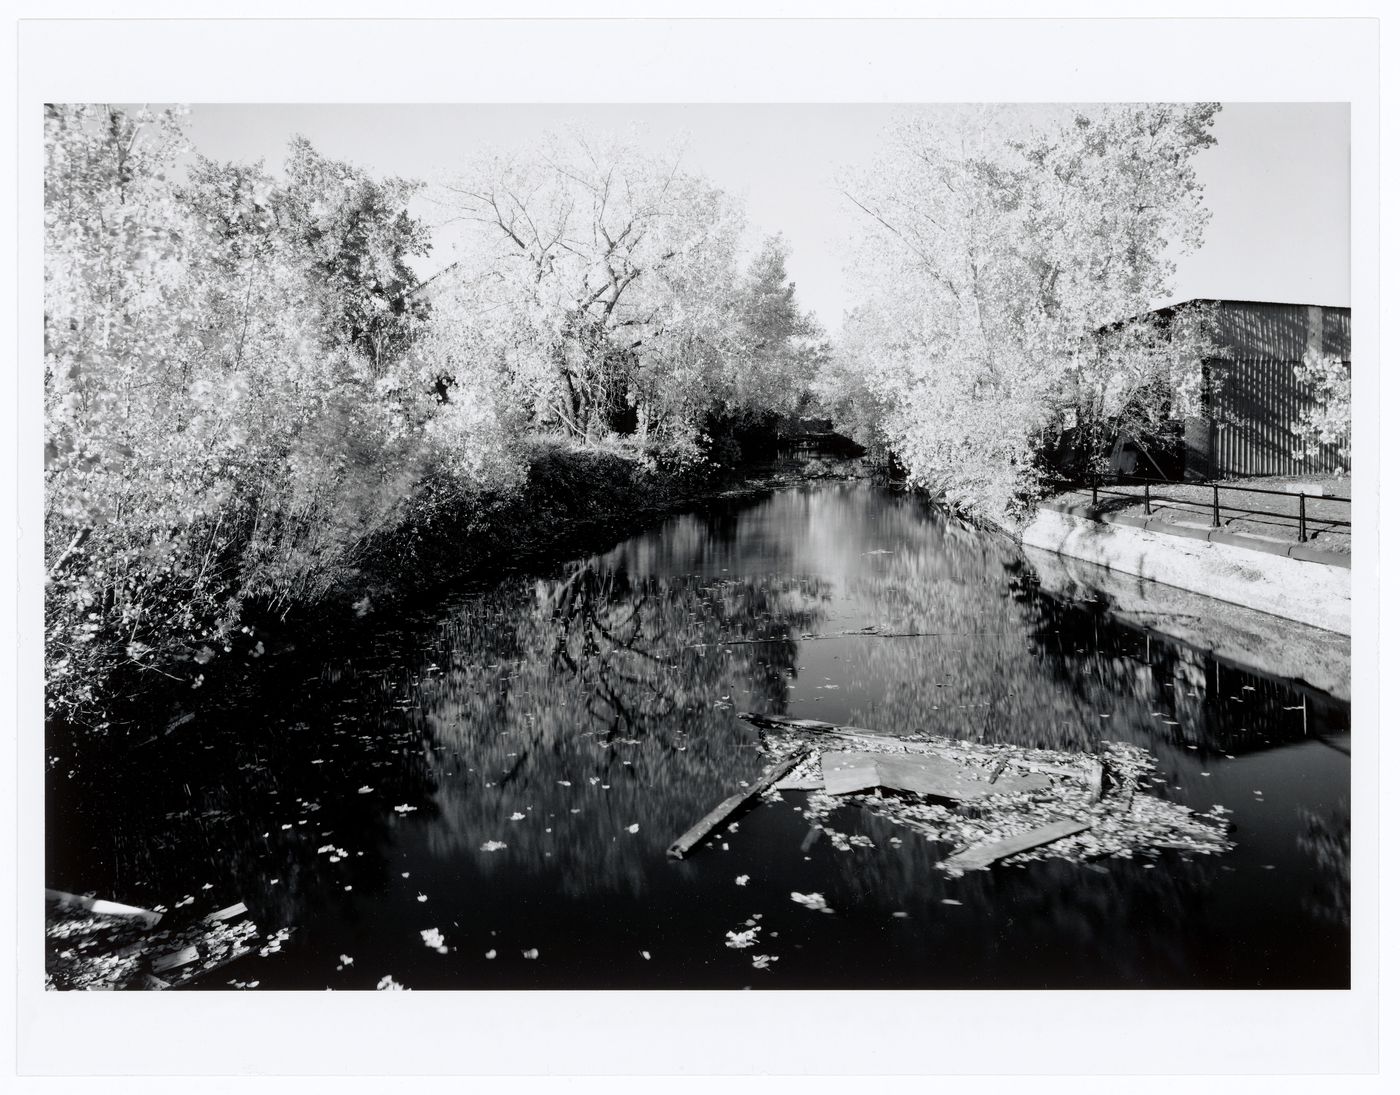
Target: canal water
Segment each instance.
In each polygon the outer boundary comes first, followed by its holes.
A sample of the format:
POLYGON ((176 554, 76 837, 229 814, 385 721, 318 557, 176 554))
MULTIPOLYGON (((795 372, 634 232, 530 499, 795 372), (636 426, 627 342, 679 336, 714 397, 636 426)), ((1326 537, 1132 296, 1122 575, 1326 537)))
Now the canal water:
POLYGON ((865 482, 809 484, 672 518, 602 554, 468 588, 421 615, 387 620, 352 644, 329 638, 265 660, 243 688, 212 697, 189 723, 116 759, 52 762, 48 776, 47 885, 190 914, 244 901, 264 934, 289 929, 281 946, 243 959, 203 981, 205 989, 373 989, 387 978, 408 989, 575 988, 1317 988, 1349 985, 1349 704, 1119 623, 1103 601, 1049 596, 1016 547, 865 482), (809 840, 800 790, 756 807, 683 862, 667 859, 665 848, 712 806, 764 768, 756 730, 736 715, 745 710, 1074 751, 1117 739, 1150 749, 1160 767, 1150 791, 1202 811, 1223 805, 1235 825, 1230 853, 1072 864, 1054 859, 946 878, 926 844, 851 806, 832 818, 854 841, 809 840), (729 934, 755 929, 755 947, 733 948, 729 934), (792 899, 821 893, 830 914, 792 899))

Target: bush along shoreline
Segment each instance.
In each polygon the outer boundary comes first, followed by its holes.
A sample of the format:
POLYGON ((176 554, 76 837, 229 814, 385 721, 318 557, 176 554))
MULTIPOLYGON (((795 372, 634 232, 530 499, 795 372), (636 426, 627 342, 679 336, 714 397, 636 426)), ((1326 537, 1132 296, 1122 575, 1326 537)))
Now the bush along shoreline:
POLYGON ((244 601, 236 625, 209 641, 168 652, 165 657, 114 673, 76 720, 54 714, 57 697, 50 696, 49 741, 51 754, 98 736, 137 744, 184 722, 224 690, 257 675, 262 661, 311 643, 328 653, 366 639, 389 617, 425 608, 447 593, 522 572, 544 571, 555 563, 600 551, 673 515, 717 502, 756 500, 780 488, 808 480, 871 476, 863 461, 808 460, 697 466, 668 471, 621 450, 548 442, 534 445, 521 487, 509 494, 454 497, 451 483, 429 484, 405 505, 405 521, 367 546, 357 564, 317 597, 288 604, 244 601))

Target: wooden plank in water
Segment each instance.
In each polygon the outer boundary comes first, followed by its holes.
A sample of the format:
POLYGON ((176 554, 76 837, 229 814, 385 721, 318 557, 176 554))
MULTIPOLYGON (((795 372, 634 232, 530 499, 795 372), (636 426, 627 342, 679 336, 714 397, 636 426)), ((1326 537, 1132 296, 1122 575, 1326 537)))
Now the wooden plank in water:
POLYGON ((45 898, 63 908, 78 908, 99 916, 142 919, 148 927, 154 927, 163 918, 161 913, 106 900, 93 898, 50 889, 45 889, 45 898))
POLYGON ((205 917, 205 922, 215 923, 230 919, 247 912, 247 905, 240 901, 235 904, 219 910, 205 917))
POLYGON ((773 716, 741 711, 738 717, 757 726, 772 729, 791 729, 815 732, 827 732, 840 729, 836 724, 810 719, 800 719, 781 716, 773 716))
POLYGON ((869 789, 880 785, 880 774, 878 766, 879 754, 849 752, 826 752, 821 757, 822 775, 828 794, 845 794, 869 789))
POLYGON ((825 790, 824 781, 819 777, 788 777, 778 781, 774 786, 777 790, 784 791, 793 790, 802 791, 825 790))
POLYGON ((753 785, 725 799, 688 830, 669 847, 667 854, 674 858, 681 859, 717 826, 799 764, 814 748, 810 745, 803 745, 792 751, 766 770, 753 785))
POLYGON ((253 952, 248 948, 235 948, 232 952, 208 966, 188 973, 177 981, 166 987, 174 989, 180 989, 223 969, 227 966, 247 956, 253 952))
POLYGON ((913 741, 900 736, 884 735, 856 727, 838 725, 811 719, 799 719, 742 712, 738 717, 763 729, 827 734, 855 741, 864 741, 871 744, 923 751, 933 751, 938 748, 935 744, 913 741))
POLYGON ((187 946, 176 952, 160 957, 153 962, 151 968, 154 973, 159 973, 195 962, 199 957, 199 952, 196 946, 187 946))
POLYGON ((1000 859, 1052 843, 1090 828, 1090 823, 1071 820, 1063 820, 997 841, 971 847, 941 862, 940 866, 961 871, 983 869, 1000 859))
POLYGON ((996 794, 1017 793, 1048 788, 1051 781, 1040 775, 1002 774, 994 785, 982 770, 937 754, 891 754, 856 752, 829 752, 821 755, 822 771, 828 793, 843 794, 878 787, 906 791, 960 801, 970 801, 996 794))

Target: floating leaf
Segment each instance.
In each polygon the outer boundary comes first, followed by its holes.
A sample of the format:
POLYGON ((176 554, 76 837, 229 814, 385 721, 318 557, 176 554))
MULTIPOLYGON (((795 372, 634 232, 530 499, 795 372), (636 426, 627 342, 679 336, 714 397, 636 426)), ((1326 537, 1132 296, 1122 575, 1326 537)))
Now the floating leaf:
POLYGON ((812 910, 827 913, 834 912, 827 906, 824 896, 819 893, 802 894, 794 891, 790 895, 792 900, 812 910))
POLYGON ((436 928, 421 930, 420 934, 425 945, 441 954, 446 954, 448 950, 443 936, 440 930, 436 928))

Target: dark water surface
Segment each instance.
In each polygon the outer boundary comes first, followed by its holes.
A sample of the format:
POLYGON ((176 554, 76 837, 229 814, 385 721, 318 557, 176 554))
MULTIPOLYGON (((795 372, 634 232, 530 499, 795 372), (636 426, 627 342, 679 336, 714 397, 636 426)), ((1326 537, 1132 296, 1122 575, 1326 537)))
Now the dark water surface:
POLYGON ((269 660, 238 696, 212 697, 190 724, 116 762, 52 765, 49 775, 48 885, 138 904, 202 913, 242 899, 264 932, 293 928, 280 952, 246 958, 205 980, 204 987, 372 989, 386 974, 407 988, 806 988, 1345 987, 1348 983, 1349 704, 1119 624, 1102 603, 1064 602, 1043 594, 1016 548, 863 483, 799 487, 671 519, 601 555, 463 593, 418 618, 386 620, 352 655, 308 646, 269 660), (933 865, 931 847, 852 807, 832 819, 872 843, 842 851, 823 838, 805 850, 800 791, 745 814, 723 844, 671 862, 666 845, 765 763, 743 709, 1041 747, 1085 749, 1108 737, 1150 748, 1161 766, 1155 792, 1204 811, 1217 803, 1233 811, 1235 849, 1224 856, 1002 866, 950 880, 933 865), (726 947, 726 933, 757 924, 762 936, 751 950, 726 947), (792 892, 824 894, 832 916, 792 901, 792 892), (839 636, 866 627, 923 637, 839 636), (446 954, 424 943, 429 929, 440 931, 446 954))

